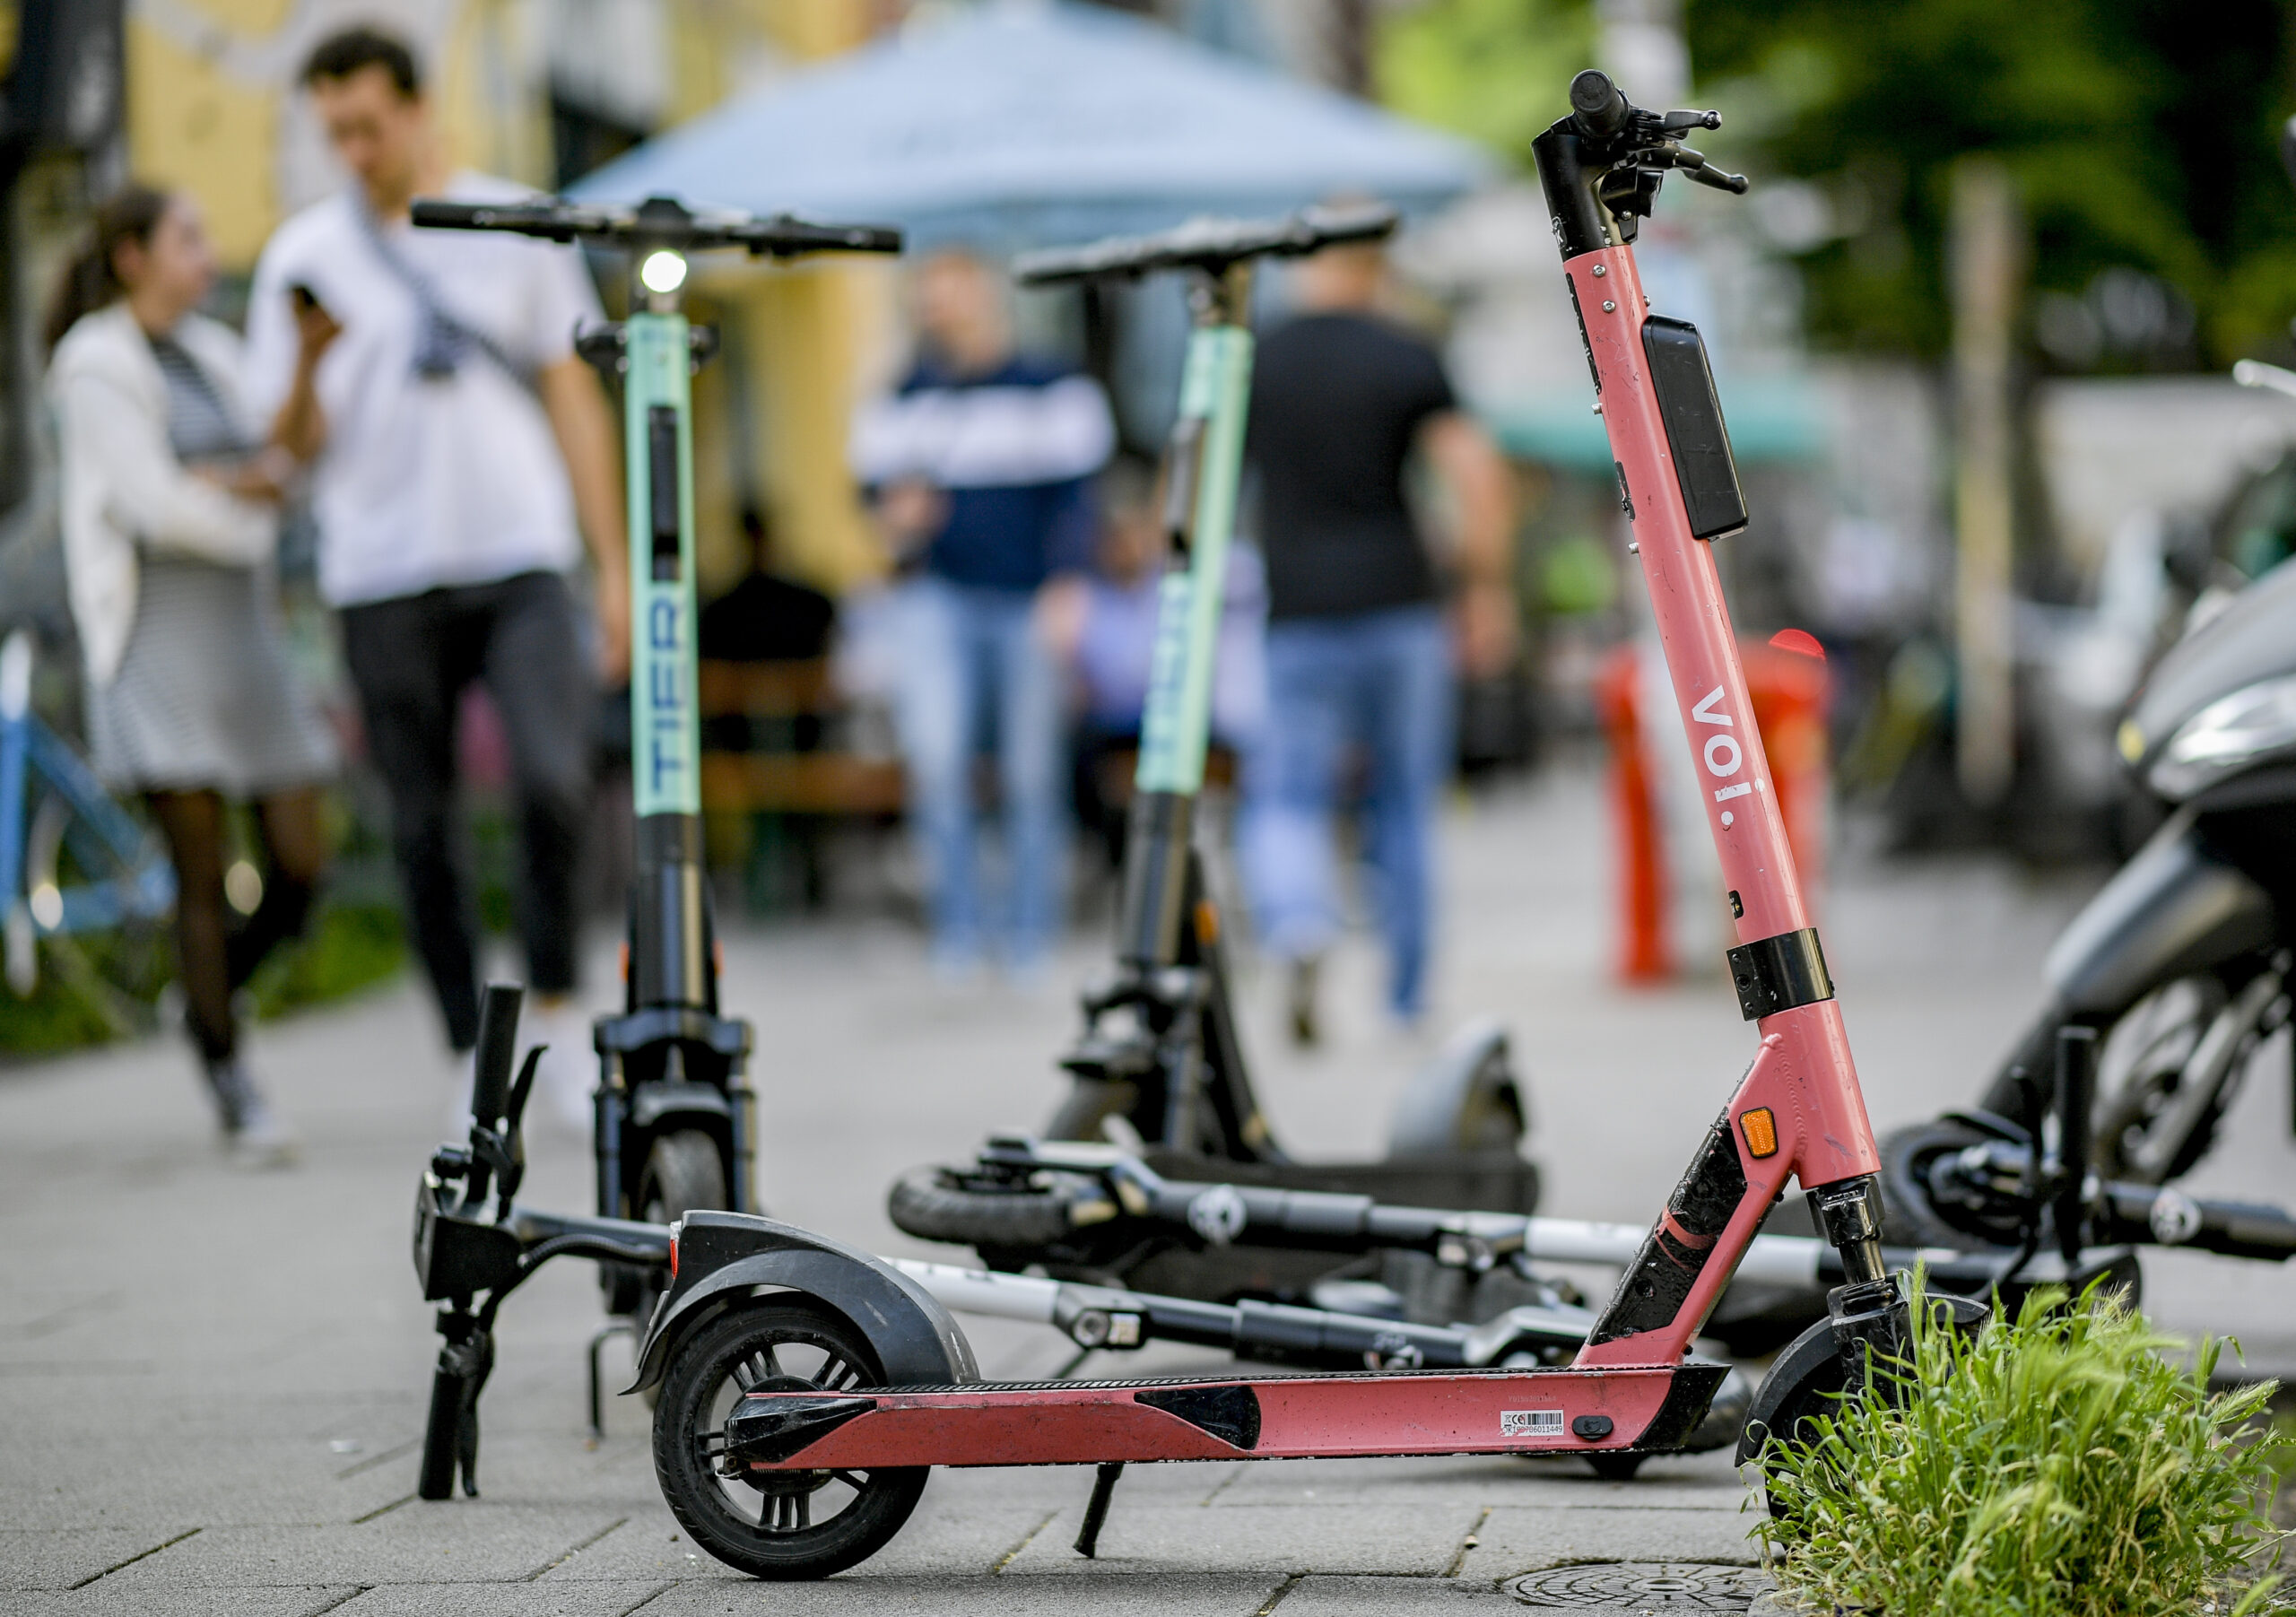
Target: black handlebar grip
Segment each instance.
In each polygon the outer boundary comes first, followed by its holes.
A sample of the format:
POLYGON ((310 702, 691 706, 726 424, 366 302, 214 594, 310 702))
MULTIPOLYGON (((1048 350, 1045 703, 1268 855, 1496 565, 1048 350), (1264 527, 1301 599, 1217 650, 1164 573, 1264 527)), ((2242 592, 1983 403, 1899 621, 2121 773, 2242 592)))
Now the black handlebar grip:
POLYGON ((483 990, 474 1058, 473 1116, 479 1126, 491 1129, 502 1119, 512 1074, 523 989, 511 984, 488 984, 483 990))
POLYGON ((418 228, 465 229, 476 228, 482 209, 481 204, 424 198, 413 200, 410 207, 410 222, 418 228))
POLYGON ((1580 72, 1572 82, 1570 93, 1573 126, 1582 136, 1601 141, 1615 135, 1625 126, 1631 110, 1628 101, 1607 74, 1592 68, 1580 72))

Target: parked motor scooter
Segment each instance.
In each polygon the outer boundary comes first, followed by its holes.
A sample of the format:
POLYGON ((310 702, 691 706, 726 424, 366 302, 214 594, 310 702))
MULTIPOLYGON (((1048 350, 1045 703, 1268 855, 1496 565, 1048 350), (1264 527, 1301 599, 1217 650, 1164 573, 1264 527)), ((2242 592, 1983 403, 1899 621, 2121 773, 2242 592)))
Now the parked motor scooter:
POLYGON ((2274 568, 2162 657, 2133 701, 2116 737, 2120 754, 2138 782, 2173 809, 2169 819, 2063 932, 2043 965, 2050 998, 1975 1108, 1898 1130, 1881 1142, 1890 1238, 1910 1245, 2018 1244, 2017 1213, 1990 1190, 1985 1146, 2031 1152, 2050 1106, 2052 1055, 2065 1029, 2091 1029, 2105 1042, 2107 1085, 2093 1122, 2094 1169, 2104 1180, 2158 1187, 2187 1173, 2205 1156, 2260 1045, 2290 1021, 2292 952, 2296 949, 2296 561, 2274 568))

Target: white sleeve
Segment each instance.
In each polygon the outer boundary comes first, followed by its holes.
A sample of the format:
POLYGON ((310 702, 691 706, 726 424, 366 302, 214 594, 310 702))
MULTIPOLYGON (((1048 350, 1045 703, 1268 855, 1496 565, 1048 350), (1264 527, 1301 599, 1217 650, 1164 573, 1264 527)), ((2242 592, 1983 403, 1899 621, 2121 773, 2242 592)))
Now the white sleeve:
POLYGON ((267 436, 272 422, 290 393, 300 350, 300 338, 287 293, 287 274, 274 244, 259 258, 251 284, 247 316, 247 334, 239 377, 243 396, 257 431, 267 436))
POLYGON ((531 290, 525 346, 537 370, 564 361, 574 353, 573 340, 576 330, 604 322, 604 313, 581 254, 575 248, 536 245, 534 250, 535 268, 528 281, 531 290))
POLYGON ((77 369, 62 382, 58 393, 59 431, 74 448, 72 458, 100 465, 106 516, 116 528, 156 549, 181 552, 226 564, 250 565, 266 559, 275 543, 276 521, 267 509, 236 497, 187 473, 166 439, 164 429, 131 388, 91 366, 77 369))

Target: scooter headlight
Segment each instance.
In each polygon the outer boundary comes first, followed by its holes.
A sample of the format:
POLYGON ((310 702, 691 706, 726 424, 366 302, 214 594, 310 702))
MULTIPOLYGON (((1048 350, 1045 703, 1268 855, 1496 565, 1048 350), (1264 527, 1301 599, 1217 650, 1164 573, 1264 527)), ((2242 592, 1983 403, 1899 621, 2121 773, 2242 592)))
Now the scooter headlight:
POLYGON ((2255 683, 2213 702, 2188 718, 2176 732, 2148 774, 2149 784, 2160 795, 2173 801, 2184 800, 2258 759, 2296 747, 2296 675, 2283 675, 2255 683))

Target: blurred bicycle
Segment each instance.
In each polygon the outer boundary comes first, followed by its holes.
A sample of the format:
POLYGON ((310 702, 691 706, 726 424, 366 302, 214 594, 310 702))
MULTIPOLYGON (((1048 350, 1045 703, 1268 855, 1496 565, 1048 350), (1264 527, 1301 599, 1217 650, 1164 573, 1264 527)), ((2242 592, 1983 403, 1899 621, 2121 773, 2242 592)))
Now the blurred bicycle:
POLYGON ((84 1000, 117 1036, 131 1033, 151 1021, 150 1001, 165 965, 161 926, 175 900, 175 877, 163 847, 106 792, 87 763, 32 712, 30 699, 34 651, 30 632, 19 629, 0 643, 0 935, 4 935, 4 978, 15 996, 28 999, 38 987, 43 952, 66 987, 84 1000))

